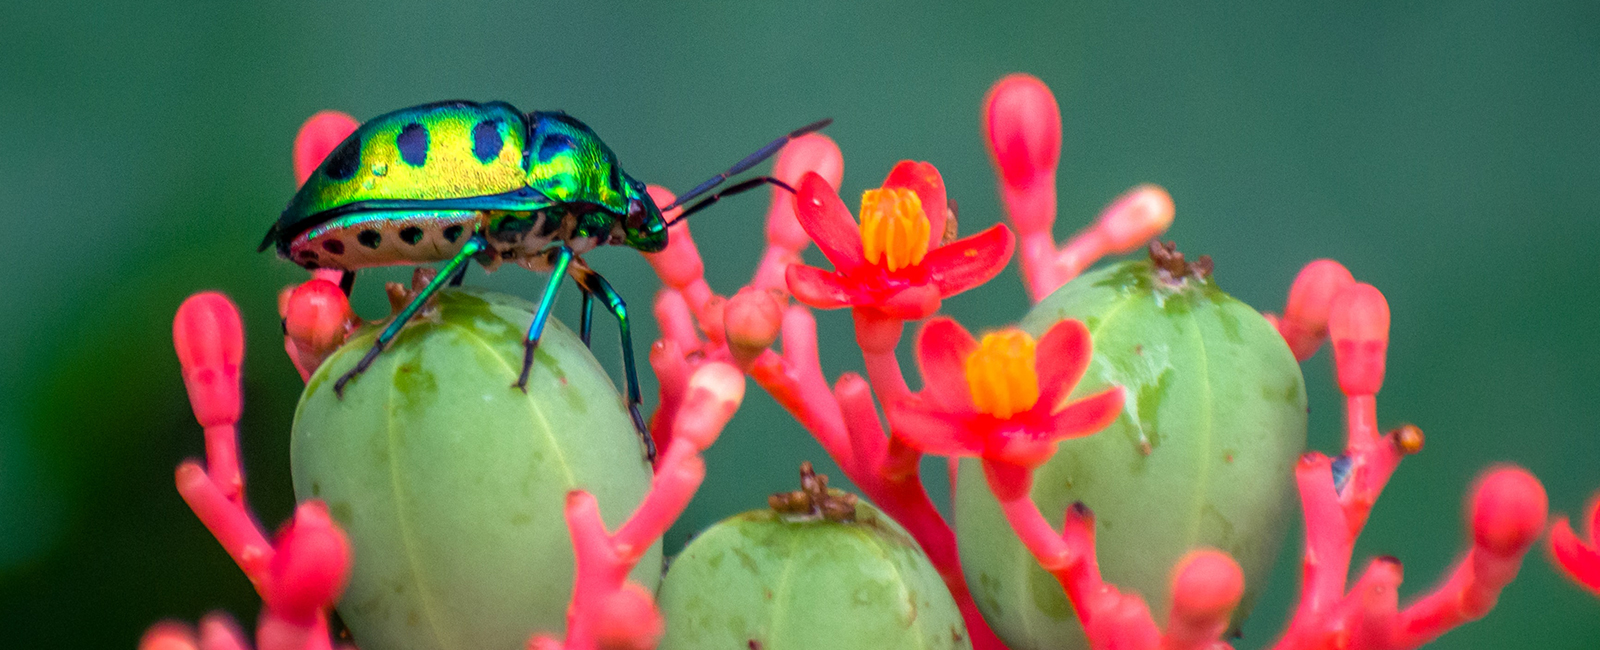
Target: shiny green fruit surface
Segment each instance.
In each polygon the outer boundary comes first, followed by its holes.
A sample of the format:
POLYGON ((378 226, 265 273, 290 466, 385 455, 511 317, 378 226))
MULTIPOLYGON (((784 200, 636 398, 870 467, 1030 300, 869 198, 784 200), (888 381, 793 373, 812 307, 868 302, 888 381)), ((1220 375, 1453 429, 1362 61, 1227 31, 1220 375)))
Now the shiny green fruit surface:
MULTIPOLYGON (((573 578, 573 554, 563 511, 567 491, 580 488, 596 495, 608 526, 616 527, 644 497, 651 477, 625 407, 609 378, 577 337, 553 318, 547 323, 525 393, 512 387, 522 366, 524 334, 532 319, 533 305, 504 295, 448 289, 404 329, 369 369, 348 384, 342 400, 333 393, 334 380, 355 365, 373 342, 379 327, 361 330, 319 368, 308 383, 295 416, 291 449, 295 492, 299 499, 322 499, 352 540, 354 573, 337 609, 362 650, 521 649, 534 631, 561 632, 573 578)), ((633 572, 632 580, 653 588, 661 569, 659 542, 633 572)))
MULTIPOLYGON (((1036 337, 1063 318, 1083 320, 1093 336, 1094 359, 1073 397, 1087 396, 1114 384, 1126 387, 1125 411, 1111 426, 1089 437, 1062 442, 1053 458, 1036 472, 1032 495, 1045 517, 1059 528, 1066 508, 1080 500, 1095 512, 1098 556, 1105 580, 1145 596, 1157 621, 1165 625, 1170 596, 1169 575, 1174 564, 1188 549, 1208 545, 1233 555, 1245 572, 1247 592, 1234 620, 1236 625, 1269 573, 1293 511, 1293 467, 1305 444, 1306 398, 1301 370, 1280 335, 1259 313, 1221 291, 1211 279, 1194 272, 1176 280, 1146 261, 1119 263, 1081 276, 1040 302, 1020 325, 1036 337)), ((955 525, 964 570, 980 610, 1013 650, 1087 647, 1075 617, 1057 581, 1039 567, 1008 526, 975 461, 963 462, 957 487, 955 525)))
POLYGON ((673 560, 657 598, 667 626, 660 650, 737 649, 786 650, 825 649, 831 650, 960 649, 972 647, 956 605, 939 575, 911 537, 897 524, 868 505, 857 504, 855 522, 794 518, 768 510, 748 512, 725 520, 704 531, 673 560))

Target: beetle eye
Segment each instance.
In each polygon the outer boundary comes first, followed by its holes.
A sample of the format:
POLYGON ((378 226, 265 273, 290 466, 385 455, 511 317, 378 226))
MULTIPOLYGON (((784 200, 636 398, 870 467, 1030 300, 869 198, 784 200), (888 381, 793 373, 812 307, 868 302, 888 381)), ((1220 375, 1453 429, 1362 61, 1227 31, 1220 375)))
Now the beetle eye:
POLYGON ((647 219, 647 212, 644 207, 642 202, 637 200, 629 202, 628 212, 626 216, 625 225, 628 230, 633 231, 641 230, 645 227, 647 219))

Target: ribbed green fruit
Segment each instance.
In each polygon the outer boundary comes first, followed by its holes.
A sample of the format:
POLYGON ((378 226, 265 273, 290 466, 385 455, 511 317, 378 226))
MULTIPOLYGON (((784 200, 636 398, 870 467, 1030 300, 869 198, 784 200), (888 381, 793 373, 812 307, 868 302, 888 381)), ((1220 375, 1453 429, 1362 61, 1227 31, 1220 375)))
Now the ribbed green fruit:
MULTIPOLYGON (((1259 313, 1222 292, 1205 272, 1188 272, 1176 279, 1147 261, 1121 263, 1083 275, 1040 302, 1020 325, 1036 337, 1063 318, 1083 320, 1093 335, 1094 359, 1073 397, 1087 396, 1114 384, 1126 387, 1125 412, 1108 428, 1092 436, 1063 442, 1054 457, 1036 472, 1032 495, 1044 514, 1058 528, 1068 505, 1081 500, 1096 514, 1097 553, 1106 580, 1144 595, 1159 623, 1165 624, 1169 603, 1169 571, 1187 549, 1212 546, 1233 555, 1245 572, 1248 593, 1235 618, 1236 625, 1268 574, 1293 511, 1292 469, 1306 442, 1306 398, 1301 370, 1281 337, 1259 313)), ((1080 627, 1057 581, 1038 567, 1007 524, 975 461, 962 464, 956 499, 956 531, 964 570, 983 615, 1013 650, 1086 647, 1080 627)))
POLYGON ((666 634, 660 650, 738 649, 781 650, 825 649, 829 650, 962 649, 971 647, 960 613, 945 584, 915 541, 897 524, 867 504, 856 504, 856 521, 840 522, 819 518, 796 518, 770 510, 752 511, 726 519, 701 534, 672 561, 657 600, 666 620, 666 634))
MULTIPOLYGON (((617 526, 643 498, 651 477, 622 399, 599 364, 572 332, 553 319, 546 326, 525 394, 512 387, 522 366, 524 334, 532 319, 533 305, 507 295, 448 289, 437 296, 435 307, 416 317, 367 371, 348 384, 342 401, 334 395, 333 380, 352 367, 374 342, 377 326, 358 333, 317 370, 308 383, 295 416, 291 448, 295 492, 299 499, 322 499, 352 539, 354 573, 337 609, 363 650, 517 649, 536 631, 562 631, 573 578, 573 555, 563 511, 567 492, 580 487, 596 495, 608 526, 617 526)), ((661 569, 659 543, 633 572, 633 581, 655 586, 661 569)))

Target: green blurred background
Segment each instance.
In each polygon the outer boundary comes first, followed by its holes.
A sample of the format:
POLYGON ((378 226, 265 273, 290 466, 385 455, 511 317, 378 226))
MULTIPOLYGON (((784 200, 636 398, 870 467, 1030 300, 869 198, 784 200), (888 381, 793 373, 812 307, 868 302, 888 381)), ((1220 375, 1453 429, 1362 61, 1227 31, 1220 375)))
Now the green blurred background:
MULTIPOLYGON (((0 21, 0 224, 8 240, 0 295, 0 647, 129 647, 150 622, 223 608, 251 621, 260 605, 246 582, 171 487, 175 463, 203 451, 170 348, 170 317, 183 296, 200 289, 223 289, 243 308, 249 340, 243 446, 255 510, 274 527, 292 508, 286 436, 301 382, 281 351, 274 295, 305 272, 253 248, 293 191, 289 145, 302 119, 325 107, 365 117, 441 98, 505 99, 525 109, 564 109, 593 125, 636 177, 682 190, 781 132, 825 115, 847 159, 843 193, 850 202, 904 157, 938 164, 970 233, 999 219, 993 179, 977 126, 982 94, 1004 72, 1029 71, 1053 86, 1065 115, 1059 234, 1066 236, 1127 187, 1149 181, 1168 187, 1179 209, 1171 234, 1190 254, 1211 253, 1224 288, 1261 309, 1278 309, 1295 270, 1314 257, 1334 257, 1389 296, 1394 328, 1380 423, 1416 422, 1429 433, 1427 451, 1406 461, 1374 513, 1357 555, 1395 554, 1407 564, 1406 596, 1432 585, 1463 546, 1461 499, 1476 473, 1493 462, 1519 462, 1545 480, 1553 511, 1574 513, 1600 485, 1600 345, 1595 243, 1600 240, 1600 3, 1579 2, 1261 3, 1056 2, 856 7, 854 2, 596 5, 257 2, 7 3, 0 21)), ((709 456, 710 477, 668 544, 793 484, 797 461, 824 458, 819 448, 765 396, 754 395, 709 456)), ((1563 581, 1536 551, 1489 618, 1445 636, 1438 648, 1600 648, 1600 601, 1563 581)), ((758 259, 766 198, 738 198, 706 214, 695 229, 717 290, 734 290, 758 259)), ((976 329, 1016 320, 1028 305, 1011 272, 978 291, 947 301, 947 311, 976 329)), ((1308 363, 1313 447, 1337 448, 1341 411, 1325 354, 1308 363)), ((1279 632, 1295 590, 1295 562, 1282 560, 1239 646, 1258 647, 1279 632)), ((641 309, 658 283, 637 253, 607 249, 589 257, 641 309)), ((468 280, 531 298, 543 279, 515 270, 468 280)), ((379 280, 404 277, 400 270, 363 275, 356 306, 369 317, 384 313, 379 280)), ((860 366, 851 346, 823 351, 830 376, 860 366)), ((848 317, 822 314, 824 336, 848 340, 848 317)), ((601 344, 597 354, 617 376, 616 348, 601 344)), ((572 321, 578 303, 569 291, 557 313, 572 321)), ((640 328, 639 353, 656 335, 648 322, 640 328)))

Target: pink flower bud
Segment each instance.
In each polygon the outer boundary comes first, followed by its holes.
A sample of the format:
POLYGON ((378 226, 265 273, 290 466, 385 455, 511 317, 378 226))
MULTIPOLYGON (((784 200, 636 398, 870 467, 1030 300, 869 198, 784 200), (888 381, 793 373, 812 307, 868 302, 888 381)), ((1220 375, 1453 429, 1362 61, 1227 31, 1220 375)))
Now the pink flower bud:
POLYGON ((298 286, 290 293, 283 309, 285 334, 304 350, 315 355, 318 360, 324 358, 342 345, 356 318, 344 293, 336 284, 322 279, 313 279, 298 286))
POLYGON ((1328 332, 1332 340, 1339 383, 1342 391, 1348 396, 1375 395, 1383 383, 1390 316, 1387 303, 1381 292, 1371 285, 1363 283, 1353 283, 1340 290, 1332 302, 1328 316, 1328 332))
POLYGON ((309 501, 299 506, 291 523, 278 537, 274 545, 275 551, 270 568, 271 583, 266 595, 269 607, 278 615, 288 620, 301 621, 308 619, 324 608, 331 607, 343 590, 349 575, 350 549, 346 536, 330 518, 325 506, 319 501, 309 501))
POLYGON ((223 612, 213 612, 200 619, 198 634, 200 650, 248 650, 250 646, 246 635, 231 616, 223 612))
POLYGON ((233 424, 238 420, 242 406, 239 377, 244 349, 242 326, 237 309, 227 297, 214 291, 192 295, 180 307, 174 320, 173 335, 186 386, 196 418, 203 427, 233 424))
POLYGON ((1205 622, 1226 623, 1230 614, 1241 598, 1244 590, 1244 576, 1238 564, 1228 554, 1212 549, 1193 550, 1179 561, 1172 582, 1172 617, 1194 624, 1205 622))
POLYGON ((703 450, 711 445, 738 408, 744 396, 745 387, 744 374, 738 369, 725 363, 709 363, 696 370, 689 380, 686 399, 678 418, 675 434, 691 441, 696 448, 703 450))
POLYGON ((747 362, 775 343, 780 333, 783 312, 787 304, 786 298, 776 291, 765 291, 747 287, 742 289, 726 303, 723 313, 728 345, 733 355, 742 362, 747 362))
POLYGON ((819 133, 812 133, 797 138, 786 145, 779 154, 773 168, 773 176, 793 187, 798 185, 802 176, 809 171, 821 176, 833 186, 837 186, 842 179, 843 165, 842 153, 836 143, 826 135, 819 133))
POLYGON ((359 127, 359 123, 352 117, 339 111, 325 110, 312 115, 302 126, 295 139, 293 156, 295 174, 297 185, 303 184, 321 163, 339 144, 359 127))
MULTIPOLYGON (((780 153, 773 167, 773 176, 797 189, 802 178, 808 171, 820 175, 833 187, 837 187, 842 179, 843 165, 842 153, 836 143, 826 135, 815 133, 798 138, 786 145, 780 153)), ((795 215, 793 202, 784 191, 778 190, 767 216, 767 236, 770 243, 792 251, 800 251, 810 244, 811 240, 799 223, 795 215)))
POLYGON ((1579 536, 1566 516, 1559 517, 1551 528, 1549 542, 1552 558, 1570 579, 1600 595, 1600 493, 1589 504, 1589 520, 1586 532, 1588 544, 1579 536))
POLYGON ((173 621, 163 621, 151 626, 142 637, 138 645, 139 650, 197 650, 193 632, 187 625, 173 621))
POLYGON ((1050 89, 1038 78, 1025 74, 1017 73, 1006 76, 992 86, 985 101, 983 118, 986 139, 1005 183, 1015 188, 1030 186, 1040 183, 1053 183, 1061 148, 1061 123, 1060 110, 1050 89))
POLYGON ((1164 188, 1151 184, 1138 186, 1119 197, 1104 210, 1097 223, 1096 229, 1103 238, 1110 253, 1123 254, 1135 251, 1163 233, 1171 226, 1176 211, 1172 198, 1164 188))
POLYGON ((1520 555, 1536 540, 1544 529, 1548 506, 1546 494, 1539 480, 1526 470, 1516 466, 1506 466, 1491 470, 1479 481, 1471 501, 1471 517, 1473 537, 1477 548, 1500 557, 1520 555))
POLYGON ((648 592, 636 583, 625 583, 621 589, 611 594, 606 600, 599 613, 595 633, 596 647, 602 650, 649 650, 654 649, 665 630, 664 621, 648 592))
POLYGON ((1336 261, 1328 259, 1320 259, 1307 264, 1296 277, 1290 289, 1280 330, 1298 360, 1305 360, 1314 354, 1327 334, 1329 312, 1334 298, 1343 288, 1355 281, 1348 270, 1336 261))

